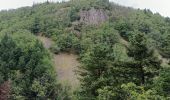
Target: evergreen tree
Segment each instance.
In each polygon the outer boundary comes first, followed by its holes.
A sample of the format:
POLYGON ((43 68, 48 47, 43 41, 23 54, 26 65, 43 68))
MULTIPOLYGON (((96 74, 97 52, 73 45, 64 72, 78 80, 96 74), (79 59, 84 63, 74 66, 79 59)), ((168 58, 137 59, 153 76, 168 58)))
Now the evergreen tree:
POLYGON ((144 33, 143 33, 137 32, 139 33, 135 33, 130 40, 131 45, 129 49, 129 56, 133 58, 134 60, 134 67, 136 67, 137 68, 139 72, 138 72, 137 76, 140 80, 138 84, 140 83, 141 85, 145 85, 152 82, 152 80, 154 77, 154 76, 158 75, 159 70, 161 66, 161 61, 157 59, 159 58, 154 55, 154 49, 152 47, 148 47, 147 42, 148 44, 146 37, 144 33))
POLYGON ((13 70, 17 70, 18 68, 18 62, 21 54, 22 54, 20 49, 18 48, 13 40, 10 36, 6 34, 2 39, 0 43, 0 71, 2 75, 1 78, 2 76, 4 81, 5 81, 9 80, 12 76, 11 77, 12 71, 13 70))
POLYGON ((159 75, 154 81, 154 88, 158 93, 159 94, 166 97, 170 98, 170 67, 164 67, 166 68, 162 68, 159 75))
POLYGON ((105 82, 104 78, 102 78, 107 72, 109 61, 113 59, 111 55, 108 53, 113 52, 111 51, 113 50, 108 48, 110 47, 104 44, 96 44, 93 48, 84 54, 82 59, 81 60, 82 66, 80 67, 81 71, 80 76, 81 74, 82 79, 81 80, 83 88, 83 90, 88 96, 86 97, 91 96, 88 98, 94 98, 92 97, 98 95, 97 93, 97 89, 101 88, 105 84, 107 83, 105 82))
POLYGON ((40 19, 37 17, 35 17, 33 23, 33 24, 31 28, 31 32, 37 35, 40 31, 40 19))
POLYGON ((162 46, 161 44, 162 48, 162 52, 163 50, 162 54, 164 57, 169 58, 170 56, 170 34, 166 35, 165 35, 163 39, 162 46))
POLYGON ((137 86, 136 84, 132 83, 127 83, 129 84, 124 84, 121 86, 123 90, 126 95, 125 96, 126 100, 166 100, 166 98, 165 97, 160 95, 161 94, 157 94, 155 90, 149 89, 150 90, 145 90, 145 87, 141 86, 137 86))

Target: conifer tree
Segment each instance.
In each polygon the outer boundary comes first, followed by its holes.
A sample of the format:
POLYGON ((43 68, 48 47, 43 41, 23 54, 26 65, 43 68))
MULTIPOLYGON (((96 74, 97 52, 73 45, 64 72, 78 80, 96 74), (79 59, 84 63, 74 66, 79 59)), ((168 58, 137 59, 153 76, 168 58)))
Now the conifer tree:
POLYGON ((131 45, 129 49, 129 56, 133 58, 134 62, 134 67, 136 67, 137 68, 139 72, 138 71, 137 77, 141 80, 138 82, 142 85, 147 84, 151 82, 152 82, 152 78, 154 78, 154 76, 158 75, 159 70, 161 66, 161 61, 157 59, 159 58, 154 55, 154 49, 152 47, 148 47, 148 43, 146 37, 144 33, 142 33, 138 32, 134 34, 130 40, 131 45))
POLYGON ((22 51, 18 48, 17 47, 15 43, 12 38, 8 35, 6 34, 2 39, 0 43, 0 71, 2 74, 1 78, 2 76, 4 79, 4 81, 6 81, 11 77, 10 75, 12 70, 14 70, 18 69, 18 65, 17 67, 18 62, 21 52, 22 51))

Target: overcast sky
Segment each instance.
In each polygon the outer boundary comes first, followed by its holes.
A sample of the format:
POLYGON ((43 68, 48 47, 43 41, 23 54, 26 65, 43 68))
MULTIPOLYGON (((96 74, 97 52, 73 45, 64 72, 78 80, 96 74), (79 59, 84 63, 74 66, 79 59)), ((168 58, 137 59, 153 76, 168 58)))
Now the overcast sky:
MULTIPOLYGON (((43 2, 48 1, 46 0, 0 0, 0 10, 9 9, 13 9, 26 6, 30 6, 34 3, 38 3, 41 2, 39 3, 43 2)), ((56 1, 54 2, 61 1, 67 1, 69 0, 47 0, 49 1, 56 1)))
MULTIPOLYGON (((144 9, 145 8, 149 9, 154 12, 158 12, 162 15, 166 17, 167 16, 169 16, 170 18, 170 0, 111 0, 109 1, 113 1, 121 5, 129 6, 131 7, 144 9)), ((48 0, 0 0, 0 10, 5 9, 10 9, 26 6, 30 6, 34 3, 33 2, 37 3, 38 2, 43 2, 48 0)), ((53 1, 65 1, 63 0, 50 0, 53 1)))
POLYGON ((154 12, 158 12, 162 15, 166 17, 169 16, 170 18, 170 0, 111 0, 109 1, 113 1, 122 5, 129 6, 131 7, 145 9, 145 8, 149 9, 154 12))

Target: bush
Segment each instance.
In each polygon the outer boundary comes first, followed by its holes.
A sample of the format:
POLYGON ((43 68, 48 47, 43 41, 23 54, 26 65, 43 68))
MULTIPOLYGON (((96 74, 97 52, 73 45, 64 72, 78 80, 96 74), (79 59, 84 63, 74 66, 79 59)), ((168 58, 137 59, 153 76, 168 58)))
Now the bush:
MULTIPOLYGON (((68 34, 62 34, 58 36, 56 42, 56 46, 53 46, 57 48, 55 49, 58 50, 60 49, 60 51, 64 51, 69 52, 70 50, 73 51, 78 52, 76 53, 80 52, 80 45, 78 37, 76 37, 76 35, 72 33, 68 34)), ((56 50, 55 52, 57 52, 56 50)))

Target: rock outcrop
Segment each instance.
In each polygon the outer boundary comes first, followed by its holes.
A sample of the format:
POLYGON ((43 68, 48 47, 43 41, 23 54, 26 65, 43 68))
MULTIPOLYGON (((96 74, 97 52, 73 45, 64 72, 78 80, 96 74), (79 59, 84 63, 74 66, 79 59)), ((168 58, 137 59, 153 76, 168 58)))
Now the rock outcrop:
POLYGON ((96 25, 100 24, 104 22, 109 18, 106 12, 107 11, 105 11, 102 9, 97 9, 91 8, 90 10, 86 11, 84 10, 80 11, 80 22, 88 25, 96 25))

